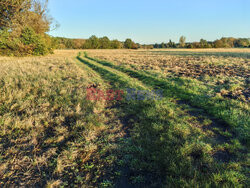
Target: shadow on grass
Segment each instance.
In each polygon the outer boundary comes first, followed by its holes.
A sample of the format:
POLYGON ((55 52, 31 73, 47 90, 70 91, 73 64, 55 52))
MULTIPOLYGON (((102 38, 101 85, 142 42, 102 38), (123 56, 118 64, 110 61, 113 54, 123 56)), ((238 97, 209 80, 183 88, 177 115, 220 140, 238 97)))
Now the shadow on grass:
MULTIPOLYGON (((199 135, 195 134, 191 134, 186 137, 186 131, 191 127, 183 121, 177 119, 170 114, 171 110, 175 110, 171 103, 163 105, 160 101, 130 101, 122 100, 120 104, 119 112, 131 118, 126 120, 127 126, 129 127, 130 137, 124 140, 124 144, 120 146, 123 153, 123 161, 126 166, 120 169, 124 174, 116 183, 116 187, 123 187, 125 181, 127 185, 131 185, 128 181, 132 181, 136 187, 160 187, 165 184, 169 186, 175 185, 177 187, 193 182, 198 185, 210 181, 209 178, 214 169, 205 160, 204 147, 197 148, 190 152, 187 156, 182 153, 184 146, 193 143, 197 140, 199 135), (195 175, 199 171, 198 176, 195 175)), ((84 58, 78 57, 78 60, 87 65, 97 72, 107 81, 115 83, 114 87, 121 89, 133 86, 133 83, 120 75, 112 72, 101 65, 96 65, 96 61, 92 62, 84 58)), ((148 82, 147 83, 151 86, 153 85, 161 88, 166 86, 166 82, 157 82, 154 80, 147 78, 148 82)), ((145 82, 145 78, 139 74, 133 74, 133 77, 139 78, 145 82)), ((102 65, 111 65, 106 63, 102 65)))
POLYGON ((250 136, 246 134, 246 128, 249 123, 248 113, 246 110, 242 109, 240 105, 234 101, 235 102, 231 102, 230 100, 218 98, 213 98, 207 95, 208 90, 201 90, 197 84, 197 91, 192 91, 193 88, 181 87, 185 84, 185 80, 178 78, 163 79, 152 76, 145 73, 132 70, 121 66, 117 66, 111 63, 104 61, 99 60, 89 57, 85 53, 85 57, 100 64, 120 71, 127 74, 132 77, 136 78, 148 86, 154 87, 154 89, 163 89, 165 97, 172 97, 180 99, 189 105, 195 108, 200 108, 206 111, 210 115, 216 119, 222 125, 232 129, 242 141, 244 143, 248 143, 250 139, 250 136), (239 110, 236 114, 235 111, 231 111, 232 108, 239 110))

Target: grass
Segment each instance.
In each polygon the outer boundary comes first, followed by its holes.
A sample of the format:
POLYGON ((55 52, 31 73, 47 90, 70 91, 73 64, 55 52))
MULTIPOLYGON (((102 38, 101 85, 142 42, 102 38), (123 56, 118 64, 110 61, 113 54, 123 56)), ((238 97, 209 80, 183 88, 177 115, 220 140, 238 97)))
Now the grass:
POLYGON ((235 57, 186 57, 168 56, 147 51, 111 50, 89 50, 87 54, 68 50, 55 52, 56 54, 40 58, 0 58, 0 67, 2 71, 0 75, 0 100, 1 104, 0 109, 0 186, 78 187, 201 187, 246 187, 249 183, 248 177, 249 165, 248 161, 249 137, 249 106, 247 95, 247 83, 248 59, 235 57), (90 101, 86 99, 86 89, 94 86, 101 90, 114 89, 125 90, 131 88, 148 91, 159 89, 164 90, 162 100, 129 100, 125 98, 121 101, 90 101), (183 67, 186 61, 189 65, 190 75, 186 71, 181 76, 175 66, 183 67), (199 63, 205 66, 200 69, 208 69, 204 74, 192 72, 199 63), (222 68, 226 70, 219 75, 209 74, 210 70, 216 71, 222 68), (234 67, 232 72, 230 68, 234 67))
POLYGON ((98 147, 105 148, 108 144, 103 144, 100 138, 104 137, 105 132, 118 129, 119 125, 110 129, 104 126, 106 119, 105 115, 102 111, 106 108, 106 104, 100 101, 94 103, 86 100, 86 89, 89 84, 96 83, 102 85, 102 81, 97 74, 81 64, 78 67, 74 59, 63 60, 60 58, 47 59, 36 61, 25 59, 20 62, 11 62, 1 63, 2 70, 1 75, 1 94, 0 101, 2 102, 0 115, 1 123, 0 139, 1 157, 1 163, 0 184, 5 186, 14 185, 20 186, 24 185, 29 186, 44 186, 47 184, 56 184, 68 186, 72 186, 84 181, 86 185, 90 184, 88 178, 90 178, 92 183, 97 177, 98 173, 92 174, 89 169, 97 169, 107 167, 101 162, 103 166, 99 167, 97 163, 94 167, 91 161, 94 157, 98 147))
MULTIPOLYGON (((189 152, 196 152, 193 157, 195 158, 198 151, 200 163, 203 163, 204 157, 208 160, 204 163, 210 163, 207 161, 213 161, 213 165, 210 166, 215 166, 216 162, 213 160, 212 153, 215 152, 210 144, 203 142, 208 139, 205 136, 204 140, 200 139, 198 138, 202 135, 202 131, 198 129, 199 134, 192 136, 189 134, 193 131, 198 131, 191 129, 196 125, 191 125, 186 119, 193 119, 187 114, 184 115, 178 107, 177 103, 170 102, 175 100, 172 95, 167 94, 169 93, 164 93, 166 98, 163 100, 165 105, 157 106, 160 104, 150 101, 150 105, 145 100, 141 106, 137 107, 139 105, 135 103, 129 103, 129 108, 137 112, 134 114, 137 114, 135 119, 139 119, 137 126, 137 129, 133 129, 133 133, 136 133, 137 137, 132 136, 134 140, 140 143, 140 151, 144 154, 138 153, 134 154, 132 158, 135 160, 135 164, 137 164, 139 169, 146 165, 146 168, 141 171, 143 172, 138 173, 138 178, 142 181, 146 179, 147 175, 144 174, 144 177, 141 177, 142 173, 146 173, 149 169, 153 170, 148 174, 155 174, 160 173, 159 177, 163 177, 167 174, 166 170, 171 163, 169 161, 173 161, 174 165, 181 166, 182 170, 180 169, 175 169, 172 173, 182 177, 189 176, 185 173, 188 168, 189 175, 194 179, 195 174, 192 174, 193 168, 189 169, 190 166, 183 161, 187 160, 185 155, 178 153, 182 150, 185 151, 189 150, 187 148, 191 147, 189 152), (167 112, 170 111, 172 115, 169 117, 162 112, 167 112), (171 129, 171 121, 169 121, 172 117, 175 123, 171 129), (143 106, 143 110, 142 116, 138 110, 143 106), (152 165, 157 168, 155 169, 151 166, 147 166, 149 163, 147 160, 149 160, 152 165), (143 156, 149 156, 149 158, 144 161, 142 160, 143 156), (173 136, 171 133, 174 131, 172 129, 176 129, 178 130, 173 132, 178 135, 173 136), (159 139, 156 143, 162 143, 159 145, 154 143, 152 140, 156 140, 159 139), (180 129, 178 129, 178 124, 175 122, 180 122, 180 129), (151 129, 152 125, 156 125, 156 127, 152 126, 157 130, 151 129), (175 146, 175 141, 178 143, 179 147, 175 146), (165 140, 171 140, 171 143, 169 143, 165 140), (159 117, 153 120, 152 117, 159 117), (162 172, 157 171, 162 168, 162 172), (168 125, 170 127, 165 127, 164 125, 168 125), (210 159, 206 157, 208 156, 212 157, 210 159), (164 161, 166 162, 166 166, 164 166, 164 161), (159 118, 162 114, 164 117, 159 118), (151 106, 147 109, 146 106, 151 106), (187 137, 182 136, 186 134, 187 137), (164 157, 160 158, 162 154, 164 157), (174 158, 178 160, 179 161, 175 161, 174 158), (138 160, 135 159, 139 156, 138 160), (168 158, 166 155, 168 152, 168 158), (159 124, 162 120, 163 122, 159 124), (186 171, 181 171, 184 169, 186 171), (166 139, 163 138, 166 136, 166 139), (196 144, 196 140, 198 143, 196 144), (185 145, 183 149, 183 145, 185 145), (171 157, 171 153, 173 154, 171 157), (181 158, 175 157, 177 156, 181 158), (148 114, 150 117, 149 119, 148 114), (176 173, 179 172, 180 174, 176 173)), ((102 62, 86 56, 89 60, 83 59, 81 60, 90 66, 95 70, 102 73, 103 76, 107 79, 113 79, 108 76, 109 75, 108 70, 113 71, 115 70, 109 68, 115 68, 115 66, 107 62, 102 62), (102 65, 98 65, 98 63, 102 65)), ((201 186, 205 184, 210 185, 220 185, 221 184, 210 179, 208 174, 202 174, 201 172, 202 176, 198 177, 194 184, 196 184, 199 182, 201 186)), ((169 186, 181 186, 181 181, 182 184, 191 185, 191 181, 187 179, 178 179, 178 177, 168 179, 170 177, 166 177, 170 182, 169 186)), ((132 76, 128 70, 124 71, 124 69, 120 67, 115 69, 119 70, 132 76)), ((136 144, 132 144, 131 147, 136 150, 138 148, 134 148, 136 144)), ((154 182, 146 182, 148 186, 154 182)), ((153 78, 151 77, 151 82, 147 82, 152 84, 153 78)), ((142 80, 137 76, 133 76, 140 80, 142 80)), ((164 87, 164 89, 168 89, 171 87, 164 87)), ((137 168, 133 169, 135 167, 131 167, 133 171, 137 168)), ((230 185, 230 181, 225 184, 230 185)), ((212 171, 212 169, 216 171, 214 168, 209 169, 212 171)), ((121 78, 125 78, 122 75, 121 78)), ((130 82, 134 84, 136 82, 130 82)), ((162 87, 166 85, 161 85, 162 87)), ((137 172, 132 172, 135 174, 137 172)), ((146 180, 151 181, 149 179, 146 180)))
POLYGON ((250 53, 241 53, 235 52, 237 53, 233 52, 198 52, 192 51, 194 52, 190 51, 153 51, 153 53, 157 53, 170 55, 179 56, 216 56, 221 57, 219 56, 224 57, 235 57, 246 58, 250 58, 250 53))
MULTIPOLYGON (((201 82, 197 80, 188 78, 172 78, 164 79, 157 77, 152 76, 143 72, 136 71, 120 66, 116 66, 108 62, 96 60, 103 65, 108 66, 126 73, 133 77, 137 78, 146 84, 156 88, 164 88, 166 95, 185 101, 196 107, 202 108, 215 117, 222 120, 232 127, 241 139, 248 143, 250 142, 248 133, 249 129, 248 125, 250 124, 249 115, 249 106, 239 101, 233 100, 229 100, 215 94, 215 92, 211 93, 211 87, 208 87, 201 82)), ((93 58, 89 58, 93 60, 93 58)))

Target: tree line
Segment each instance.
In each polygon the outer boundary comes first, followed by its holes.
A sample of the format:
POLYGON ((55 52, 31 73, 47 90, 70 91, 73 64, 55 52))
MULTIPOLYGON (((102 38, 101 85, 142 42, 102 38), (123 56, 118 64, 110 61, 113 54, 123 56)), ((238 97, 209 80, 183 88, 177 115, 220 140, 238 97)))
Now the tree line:
POLYGON ((72 39, 57 37, 53 38, 55 45, 57 49, 123 49, 121 48, 130 49, 137 49, 141 47, 141 45, 137 43, 136 43, 131 39, 126 39, 125 42, 123 42, 116 40, 111 40, 107 37, 106 36, 99 38, 94 35, 87 39, 72 39))
POLYGON ((127 39, 123 42, 116 40, 110 40, 107 36, 99 38, 94 35, 87 39, 72 39, 64 38, 56 37, 58 38, 53 38, 56 44, 56 48, 59 49, 123 49, 121 48, 128 49, 137 49, 141 48, 142 49, 165 48, 246 48, 250 47, 250 39, 244 38, 238 38, 240 39, 230 37, 226 38, 224 37, 218 40, 213 41, 213 42, 202 39, 198 42, 186 42, 186 37, 182 36, 180 37, 179 42, 180 43, 176 43, 170 40, 169 41, 168 43, 154 44, 155 45, 147 44, 143 44, 136 43, 132 40, 131 39, 127 39))
POLYGON ((250 46, 250 39, 248 38, 239 38, 227 37, 229 38, 224 37, 218 40, 212 41, 208 41, 204 39, 200 39, 200 41, 198 42, 194 42, 190 43, 186 42, 186 37, 182 36, 181 36, 179 40, 179 43, 172 42, 170 39, 168 43, 154 44, 153 47, 156 48, 249 48, 250 46))

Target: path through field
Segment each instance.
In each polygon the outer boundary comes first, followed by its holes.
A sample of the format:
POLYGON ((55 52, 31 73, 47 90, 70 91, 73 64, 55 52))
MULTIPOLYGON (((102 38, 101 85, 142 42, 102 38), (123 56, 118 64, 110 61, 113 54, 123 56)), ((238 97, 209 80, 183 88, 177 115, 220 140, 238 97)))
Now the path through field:
POLYGON ((167 55, 165 51, 161 52, 140 50, 136 51, 126 50, 90 50, 86 52, 71 50, 62 50, 53 55, 42 57, 8 58, 0 57, 0 128, 0 187, 115 187, 119 188, 156 187, 246 187, 249 183, 249 142, 250 138, 249 129, 249 59, 244 55, 239 57, 209 56, 204 57, 188 56, 182 53, 167 55), (99 99, 89 95, 89 91, 99 91, 99 99), (120 92, 121 99, 116 95, 112 101, 112 92, 120 92))
MULTIPOLYGON (((116 182, 116 187, 129 187, 131 179, 134 185, 143 187, 147 185, 158 186, 165 184, 170 186, 174 184, 177 186, 182 182, 181 178, 186 177, 185 182, 189 184, 195 183, 206 184, 214 184, 211 180, 211 175, 223 171, 226 165, 234 161, 245 160, 245 156, 238 156, 233 153, 223 149, 223 146, 231 144, 231 140, 236 134, 225 121, 220 121, 214 113, 209 113, 209 109, 200 106, 188 97, 180 95, 185 92, 179 90, 174 84, 140 72, 115 65, 111 63, 95 59, 82 54, 77 57, 77 59, 101 75, 102 79, 109 83, 113 89, 119 89, 134 88, 140 90, 145 90, 162 89, 164 92, 164 98, 160 101, 121 101, 117 103, 118 112, 122 114, 127 114, 121 118, 128 119, 123 126, 128 131, 124 141, 129 145, 122 145, 122 150, 125 169, 121 166, 121 176, 116 182)), ((240 152, 247 152, 241 148, 240 152)))

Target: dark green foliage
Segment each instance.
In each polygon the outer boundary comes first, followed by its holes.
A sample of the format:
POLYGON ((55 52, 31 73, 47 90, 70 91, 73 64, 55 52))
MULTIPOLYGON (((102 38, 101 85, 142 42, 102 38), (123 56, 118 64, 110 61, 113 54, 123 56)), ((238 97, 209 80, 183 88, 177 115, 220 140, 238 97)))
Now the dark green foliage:
POLYGON ((85 42, 82 47, 84 49, 120 49, 122 47, 121 42, 120 42, 117 40, 110 41, 110 39, 109 38, 105 36, 106 37, 99 38, 94 35, 92 36, 88 39, 85 42))
POLYGON ((234 46, 237 47, 250 47, 250 39, 249 39, 241 38, 243 39, 238 39, 234 41, 234 46))
POLYGON ((125 43, 124 44, 124 48, 131 49, 132 49, 133 41, 130 39, 126 39, 125 43))
POLYGON ((170 40, 168 44, 167 43, 167 47, 172 48, 176 48, 176 44, 170 40))
POLYGON ((131 39, 126 39, 126 41, 124 43, 124 48, 129 49, 138 49, 139 48, 138 44, 134 43, 131 39))
POLYGON ((18 56, 35 55, 44 55, 50 53, 55 46, 55 42, 45 33, 49 31, 51 21, 47 14, 47 6, 48 0, 43 1, 35 0, 7 0, 4 2, 0 2, 0 9, 1 13, 0 20, 0 55, 18 56))
POLYGON ((111 49, 118 49, 122 48, 122 43, 117 40, 113 40, 113 42, 112 40, 110 45, 111 49))
POLYGON ((98 49, 100 45, 99 44, 99 39, 94 35, 92 36, 85 42, 90 44, 87 44, 91 46, 91 48, 96 49, 98 49))
POLYGON ((0 30, 0 49, 6 49, 8 41, 9 33, 8 34, 7 30, 0 30))
POLYGON ((105 36, 105 37, 100 38, 99 40, 100 48, 103 49, 110 49, 111 47, 111 43, 108 37, 105 36))
POLYGON ((0 33, 0 54, 4 55, 15 56, 37 55, 45 55, 52 52, 52 43, 50 39, 50 37, 45 34, 37 34, 32 28, 28 27, 27 27, 23 29, 19 38, 12 37, 10 32, 9 34, 9 32, 5 30, 0 33))
POLYGON ((166 46, 163 42, 160 46, 162 47, 160 48, 166 48, 166 46))
POLYGON ((237 38, 239 39, 233 38, 232 37, 226 38, 224 37, 218 40, 216 40, 213 42, 212 42, 202 39, 199 41, 201 42, 185 43, 185 38, 181 37, 180 43, 176 45, 175 43, 170 40, 169 43, 165 44, 166 43, 156 44, 155 43, 154 48, 174 48, 178 47, 179 48, 183 47, 188 48, 246 48, 250 47, 250 39, 244 38, 237 38))
POLYGON ((83 39, 73 39, 58 37, 54 37, 52 38, 53 46, 58 49, 119 49, 123 47, 123 43, 117 40, 111 40, 107 37, 106 36, 101 38, 99 38, 93 35, 88 39, 87 40, 83 39))

